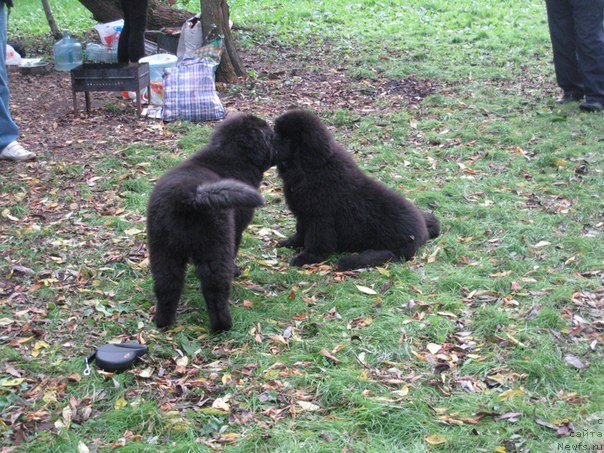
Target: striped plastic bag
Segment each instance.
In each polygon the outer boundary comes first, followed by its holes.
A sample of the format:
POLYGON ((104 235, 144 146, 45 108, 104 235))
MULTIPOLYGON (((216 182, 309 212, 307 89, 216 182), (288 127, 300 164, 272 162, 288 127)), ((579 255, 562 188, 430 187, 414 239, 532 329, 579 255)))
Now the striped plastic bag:
POLYGON ((191 59, 183 61, 175 67, 165 68, 163 77, 164 99, 162 111, 162 120, 168 122, 177 120, 202 121, 223 119, 226 113, 215 89, 215 72, 217 63, 206 59, 191 59))

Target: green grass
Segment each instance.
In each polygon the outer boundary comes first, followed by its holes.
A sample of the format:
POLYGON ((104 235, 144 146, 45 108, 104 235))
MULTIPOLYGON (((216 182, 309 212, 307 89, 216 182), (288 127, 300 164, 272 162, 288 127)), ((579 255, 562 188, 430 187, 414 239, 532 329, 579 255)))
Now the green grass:
MULTIPOLYGON (((188 276, 177 327, 167 332, 157 331, 150 322, 154 298, 145 256, 144 214, 155 178, 200 147, 211 133, 212 124, 172 124, 167 129, 179 139, 175 151, 140 145, 114 148, 115 153, 98 155, 91 149, 88 164, 52 161, 36 182, 15 171, 13 179, 0 173, 1 220, 11 228, 0 230, 0 284, 13 290, 0 297, 0 435, 0 445, 9 446, 18 438, 23 451, 74 451, 80 443, 101 450, 122 446, 125 451, 204 451, 221 447, 228 451, 488 451, 549 451, 560 442, 572 444, 536 420, 560 426, 570 420, 577 429, 603 430, 587 419, 604 408, 604 372, 600 353, 602 241, 602 115, 580 113, 575 105, 558 107, 552 100, 556 92, 544 7, 541 2, 436 1, 229 1, 240 48, 262 57, 275 73, 285 64, 316 74, 342 67, 350 91, 371 96, 368 112, 336 100, 321 107, 320 116, 368 173, 400 191, 422 208, 433 210, 442 222, 442 236, 423 247, 415 260, 342 277, 326 268, 299 270, 286 265, 293 252, 275 247, 276 240, 292 231, 295 221, 286 209, 274 169, 267 173, 266 200, 245 235, 238 260, 243 272, 232 288, 234 330, 218 336, 208 336, 205 306, 192 271, 188 276), (82 358, 96 346, 111 340, 137 340, 137 332, 151 346, 145 361, 130 373, 82 377, 82 358), (374 96, 383 82, 411 78, 434 81, 436 90, 418 105, 393 106, 392 99, 374 96), (579 370, 567 362, 569 354, 589 366, 579 370), (515 423, 497 417, 509 412, 521 413, 515 423), (377 295, 363 294, 356 286, 372 287, 377 295), (26 266, 34 274, 12 270, 11 265, 26 266), (226 398, 227 410, 211 407, 226 398), (179 351, 189 360, 178 366, 179 351), (338 364, 324 355, 324 350, 336 356, 338 364), (37 186, 54 189, 39 194, 37 186), (98 175, 94 188, 86 182, 98 175)), ((48 35, 38 2, 23 0, 11 15, 11 33, 20 36, 48 35)), ((50 3, 60 25, 81 34, 93 24, 88 13, 74 0, 50 3)), ((266 111, 260 90, 252 95, 245 84, 228 88, 246 98, 258 95, 258 111, 266 111)), ((288 90, 304 89, 303 77, 291 77, 288 90)), ((195 11, 195 2, 178 2, 180 6, 195 11)))

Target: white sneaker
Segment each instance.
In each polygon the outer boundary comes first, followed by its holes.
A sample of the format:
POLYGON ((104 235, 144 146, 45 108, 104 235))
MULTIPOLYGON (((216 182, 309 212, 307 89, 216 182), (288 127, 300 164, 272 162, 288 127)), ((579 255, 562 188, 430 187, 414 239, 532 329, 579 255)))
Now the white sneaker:
POLYGON ((0 152, 0 159, 12 160, 15 161, 26 161, 31 160, 36 158, 36 154, 25 149, 16 141, 13 141, 3 149, 0 152))

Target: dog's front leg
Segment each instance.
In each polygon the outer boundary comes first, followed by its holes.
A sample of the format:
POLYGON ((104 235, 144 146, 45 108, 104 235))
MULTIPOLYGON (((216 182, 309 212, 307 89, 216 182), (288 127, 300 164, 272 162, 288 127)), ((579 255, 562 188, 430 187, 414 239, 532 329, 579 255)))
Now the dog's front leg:
POLYGON ((296 248, 300 248, 304 246, 304 231, 300 222, 296 222, 296 231, 293 235, 286 239, 279 242, 277 246, 281 247, 296 248))
POLYGON ((330 255, 336 251, 337 245, 337 240, 335 228, 329 219, 318 219, 309 223, 305 223, 306 227, 304 237, 304 250, 298 254, 291 260, 291 264, 295 266, 302 266, 306 264, 311 264, 323 261, 330 255))

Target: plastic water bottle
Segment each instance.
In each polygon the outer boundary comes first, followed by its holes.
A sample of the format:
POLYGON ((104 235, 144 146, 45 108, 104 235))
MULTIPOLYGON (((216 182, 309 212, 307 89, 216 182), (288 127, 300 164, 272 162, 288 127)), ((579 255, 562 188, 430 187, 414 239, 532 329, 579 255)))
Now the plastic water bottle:
POLYGON ((82 64, 82 45, 76 40, 72 38, 67 31, 63 31, 63 38, 54 44, 54 66, 57 71, 69 71, 75 67, 82 64))
POLYGON ((87 61, 93 63, 97 63, 101 61, 101 56, 102 46, 98 44, 94 43, 87 43, 85 53, 87 61))

